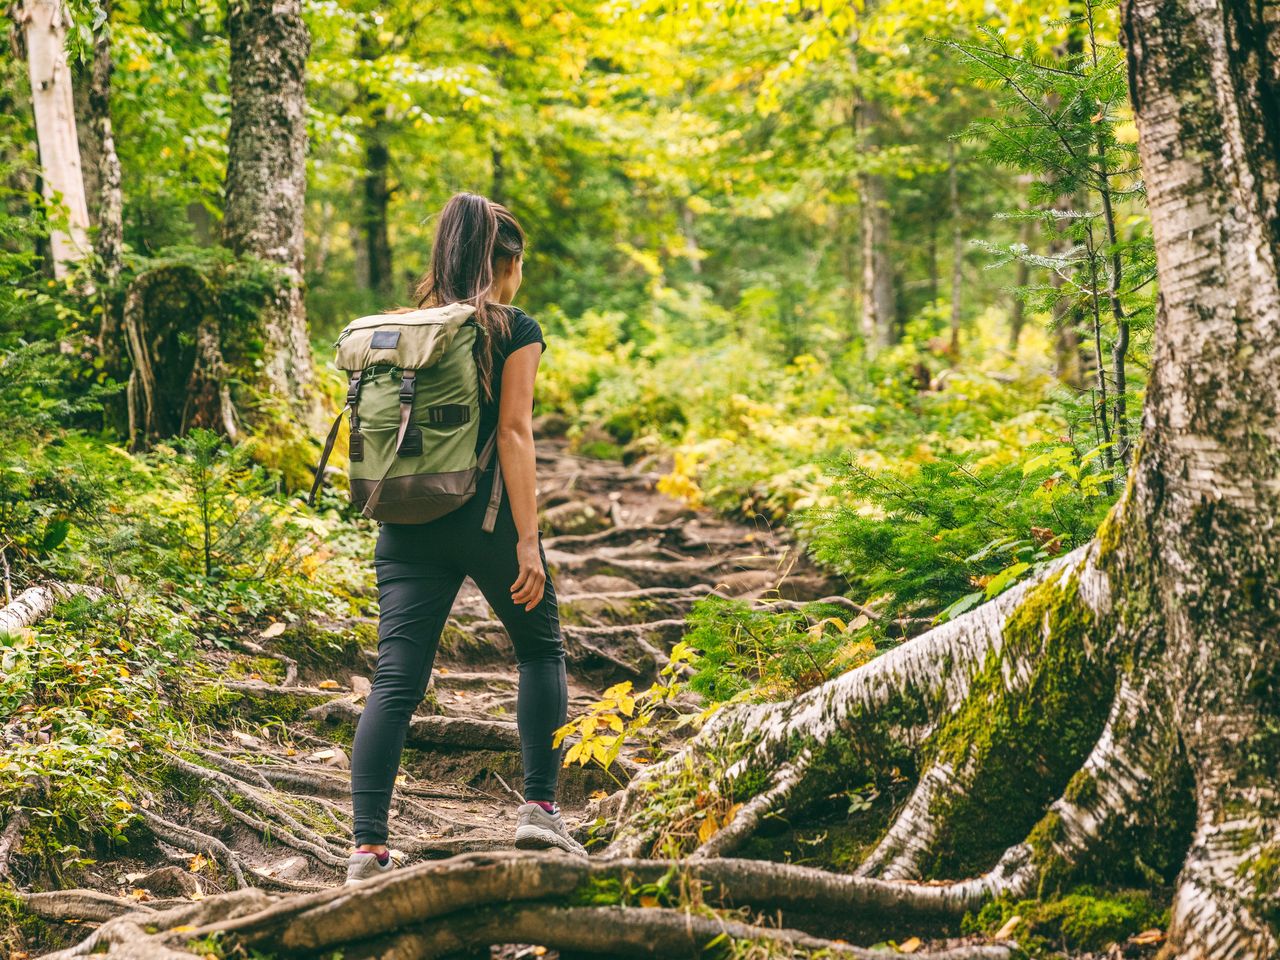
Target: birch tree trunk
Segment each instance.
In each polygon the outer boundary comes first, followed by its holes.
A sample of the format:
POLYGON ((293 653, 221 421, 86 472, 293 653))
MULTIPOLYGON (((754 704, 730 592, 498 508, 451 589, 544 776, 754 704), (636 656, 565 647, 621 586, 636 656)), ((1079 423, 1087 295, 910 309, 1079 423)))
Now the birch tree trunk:
POLYGON ((266 386, 278 397, 302 409, 313 375, 302 285, 306 136, 305 64, 311 41, 301 15, 301 0, 232 0, 228 7, 227 24, 231 52, 229 86, 231 105, 223 239, 233 251, 255 255, 280 266, 286 280, 262 318, 266 386))
POLYGON ((62 278, 67 274, 69 265, 89 253, 88 230, 89 222, 77 135, 71 74, 65 50, 65 37, 70 15, 67 6, 58 0, 24 0, 20 15, 25 24, 25 40, 43 184, 44 196, 51 202, 60 201, 67 214, 66 229, 58 228, 51 232, 51 251, 55 277, 62 278))
POLYGON ((1280 548, 1274 525, 1280 509, 1280 24, 1275 8, 1229 0, 1125 0, 1123 21, 1142 166, 1146 177, 1164 311, 1158 325, 1132 501, 1135 528, 1152 547, 1150 579, 1158 603, 1152 629, 1164 633, 1169 666, 1181 673, 1172 706, 1196 777, 1197 827, 1174 904, 1173 939, 1190 958, 1274 956, 1280 945, 1280 548))

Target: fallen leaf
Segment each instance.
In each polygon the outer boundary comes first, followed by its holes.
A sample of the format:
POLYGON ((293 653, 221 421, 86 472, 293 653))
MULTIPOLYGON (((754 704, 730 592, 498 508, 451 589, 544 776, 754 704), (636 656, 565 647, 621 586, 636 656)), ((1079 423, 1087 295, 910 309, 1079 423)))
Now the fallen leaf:
POLYGON ((286 624, 282 622, 274 622, 265 628, 260 635, 263 639, 271 639, 282 635, 286 629, 286 624))
POLYGON ((129 898, 139 901, 145 901, 153 898, 149 891, 139 888, 135 888, 128 894, 129 898))
POLYGON ((639 897, 639 903, 641 907, 648 908, 654 908, 659 906, 659 901, 657 897, 652 895, 643 895, 639 897))
POLYGON ((607 791, 603 790, 596 790, 590 794, 589 799, 594 800, 601 800, 606 799, 609 795, 607 791))
POLYGON ((319 689, 328 690, 339 689, 342 687, 338 682, 331 679, 327 679, 322 681, 317 685, 319 689))
POLYGON ((1011 938, 1015 932, 1022 919, 1020 916, 1015 914, 1009 918, 995 934, 993 939, 1000 940, 1011 938))
POLYGON ((718 825, 714 817, 709 814, 702 822, 699 827, 698 833, 698 837, 700 844, 704 844, 712 838, 718 829, 718 825))
POLYGON ((325 750, 321 750, 313 753, 307 759, 313 760, 326 761, 332 759, 336 756, 336 751, 333 749, 329 749, 325 750))
POLYGON ((922 941, 917 937, 912 937, 897 945, 898 952, 910 954, 918 951, 922 945, 922 941))
POLYGON ((532 956, 544 956, 547 952, 547 948, 543 946, 535 946, 532 950, 532 956))
POLYGON ((210 861, 202 854, 197 853, 191 859, 189 866, 189 871, 193 873, 197 873, 209 865, 210 861))
POLYGON ((168 933, 185 933, 196 929, 195 925, 185 924, 169 928, 168 933))
POLYGON ((1153 928, 1141 932, 1130 938, 1130 943, 1137 945, 1149 945, 1161 942, 1164 938, 1164 932, 1159 929, 1153 928))

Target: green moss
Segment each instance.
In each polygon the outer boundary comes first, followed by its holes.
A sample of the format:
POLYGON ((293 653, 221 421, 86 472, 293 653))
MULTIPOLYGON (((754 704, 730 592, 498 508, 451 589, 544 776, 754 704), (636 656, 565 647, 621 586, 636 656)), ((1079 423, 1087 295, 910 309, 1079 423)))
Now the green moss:
POLYGON ((595 906, 616 905, 622 903, 625 891, 622 882, 616 878, 588 876, 568 897, 569 906, 595 906))
POLYGON ((262 722, 276 719, 292 722, 304 720, 308 710, 328 700, 328 695, 308 694, 285 688, 266 689, 260 694, 251 695, 241 691, 230 690, 218 683, 208 683, 191 688, 186 695, 185 701, 193 720, 212 725, 227 725, 234 721, 262 722))
POLYGON ((7 955, 16 955, 34 943, 41 931, 42 923, 39 918, 29 912, 11 886, 0 882, 0 953, 7 955))
POLYGON ((1058 951, 1101 950, 1146 929, 1167 926, 1167 910, 1148 893, 1140 891, 1104 891, 1089 887, 1081 887, 1067 895, 1049 900, 1030 900, 1015 902, 1007 898, 987 903, 976 916, 966 917, 962 926, 963 932, 993 935, 1015 916, 1020 918, 1011 936, 1033 956, 1042 956, 1058 951))
MULTIPOLYGON (((940 800, 930 812, 951 826, 933 864, 927 865, 932 875, 961 876, 987 869, 1005 848, 1023 839, 1079 769, 1103 728, 1114 687, 1113 670, 1093 656, 1107 628, 1080 597, 1076 582, 1054 579, 1034 588, 1007 620, 1002 649, 990 653, 963 706, 941 728, 928 747, 934 761, 950 763, 957 770, 973 770, 973 790, 940 800), (1031 673, 1015 693, 1007 691, 1005 675, 1013 662, 1031 673)), ((1041 852, 1051 851, 1056 824, 1042 821, 1035 838, 1041 852)))
POLYGON ((226 664, 226 676, 232 679, 246 679, 256 674, 264 681, 274 683, 282 682, 285 675, 285 666, 280 660, 269 657, 252 657, 237 655, 226 664))
POLYGON ((1239 874, 1252 882, 1254 907, 1257 914, 1273 927, 1280 930, 1280 844, 1266 847, 1254 857, 1240 866, 1239 874))
POLYGON ((1070 803, 1080 806, 1086 806, 1095 802, 1098 796, 1098 786, 1095 778, 1089 771, 1081 769, 1073 776, 1064 792, 1064 798, 1070 803))

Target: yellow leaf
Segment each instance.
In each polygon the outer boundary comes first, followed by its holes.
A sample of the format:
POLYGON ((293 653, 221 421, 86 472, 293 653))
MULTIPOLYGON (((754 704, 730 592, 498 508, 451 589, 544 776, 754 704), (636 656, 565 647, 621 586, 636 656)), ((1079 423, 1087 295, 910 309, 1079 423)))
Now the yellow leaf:
POLYGON ((596 790, 589 795, 589 799, 594 800, 601 800, 606 799, 609 795, 607 791, 603 790, 596 790))
POLYGON ((708 814, 702 822, 699 828, 698 835, 699 843, 704 844, 714 836, 718 829, 718 825, 713 815, 708 814))
POLYGON ((1152 928, 1141 932, 1130 938, 1130 943, 1137 945, 1149 945, 1161 942, 1164 938, 1164 934, 1162 930, 1156 928, 1152 928))
POLYGON ((184 925, 180 925, 169 928, 168 933, 183 933, 192 931, 196 929, 195 925, 185 924, 184 925))
POLYGON ((282 622, 274 622, 265 628, 260 635, 263 639, 271 639, 279 636, 285 632, 287 626, 282 622))
POLYGON ((332 679, 327 679, 322 681, 318 684, 318 688, 326 690, 340 689, 340 684, 332 679))
POLYGON ((898 951, 902 953, 913 953, 919 950, 922 945, 922 941, 917 937, 912 937, 898 945, 898 951))
POLYGON ((742 803, 738 802, 733 804, 726 812, 724 818, 724 822, 727 826, 733 820, 736 814, 742 806, 742 803))
POLYGON ((659 901, 656 896, 646 894, 639 897, 639 903, 641 907, 648 908, 652 908, 660 906, 659 901))
POLYGON ((607 722, 609 727, 620 733, 625 729, 621 718, 616 715, 611 715, 607 717, 607 722))

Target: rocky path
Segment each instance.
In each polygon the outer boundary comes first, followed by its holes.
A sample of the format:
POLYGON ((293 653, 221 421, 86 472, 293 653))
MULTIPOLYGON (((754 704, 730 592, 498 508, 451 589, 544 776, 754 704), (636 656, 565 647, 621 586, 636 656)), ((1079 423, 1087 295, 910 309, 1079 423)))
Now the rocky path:
MULTIPOLYGON (((92 891, 39 894, 28 905, 50 919, 101 922, 141 903, 158 906, 247 884, 286 890, 314 890, 338 883, 351 844, 347 751, 372 675, 375 624, 371 621, 271 630, 239 652, 214 655, 213 678, 190 695, 192 717, 203 724, 203 749, 174 761, 174 777, 163 792, 163 808, 140 811, 156 838, 88 871, 92 891)), ((831 594, 835 586, 807 565, 785 536, 764 526, 754 527, 693 511, 655 492, 658 464, 644 462, 632 467, 573 456, 561 440, 542 440, 539 457, 540 504, 549 530, 543 541, 559 598, 570 676, 571 718, 619 680, 644 688, 660 670, 693 602, 713 590, 735 596, 810 599, 831 594)), ((402 862, 510 847, 520 781, 518 737, 514 721, 517 675, 506 635, 473 585, 466 583, 446 629, 430 690, 412 723, 392 813, 391 845, 402 862)), ((563 770, 561 802, 571 823, 579 817, 591 795, 616 789, 641 757, 631 746, 611 774, 593 766, 563 770)))

